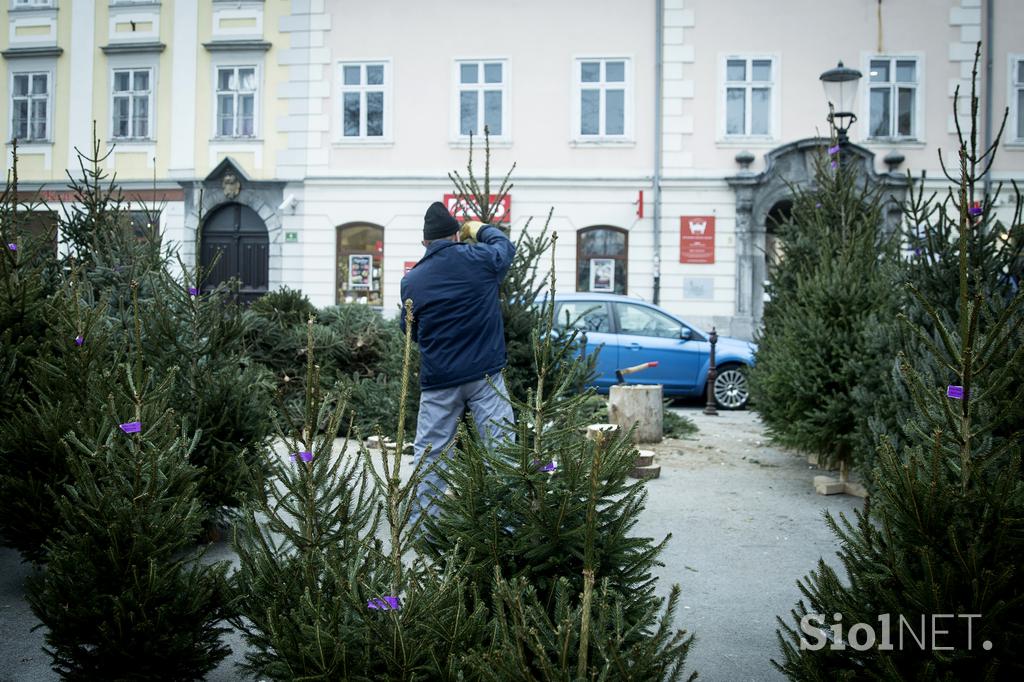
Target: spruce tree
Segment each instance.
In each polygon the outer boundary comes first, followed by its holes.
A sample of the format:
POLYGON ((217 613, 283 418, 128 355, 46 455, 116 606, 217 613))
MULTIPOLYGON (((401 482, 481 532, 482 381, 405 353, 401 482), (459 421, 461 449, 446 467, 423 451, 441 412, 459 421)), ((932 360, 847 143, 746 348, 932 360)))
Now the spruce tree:
POLYGON ((220 640, 226 598, 225 565, 205 565, 191 546, 202 519, 195 483, 196 470, 187 461, 198 439, 182 429, 177 414, 168 408, 173 376, 156 384, 143 356, 137 297, 133 306, 135 327, 127 362, 117 367, 111 384, 90 398, 102 405, 101 422, 66 437, 71 482, 63 486, 57 501, 59 517, 54 535, 48 540, 46 569, 28 580, 28 600, 46 630, 46 649, 62 678, 75 680, 200 680, 229 652, 220 640))
POLYGON ((1013 381, 1024 363, 1024 292, 1009 299, 989 289, 982 266, 988 202, 975 204, 976 186, 998 150, 999 136, 991 147, 978 150, 976 139, 978 99, 971 87, 971 132, 959 135, 959 180, 946 205, 955 210, 956 305, 952 313, 939 310, 943 298, 931 299, 912 284, 907 287, 927 314, 931 326, 924 328, 906 313, 899 315, 907 334, 915 334, 926 356, 898 355, 899 376, 916 408, 903 427, 901 443, 884 437, 874 472, 875 492, 868 507, 854 518, 826 519, 840 541, 839 556, 847 579, 824 561, 798 584, 803 597, 787 620, 779 619, 782 658, 774 664, 792 680, 915 679, 926 680, 1017 680, 1024 672, 1019 653, 1024 641, 1024 581, 1024 488, 1021 481, 1021 424, 1014 407, 1001 398, 1009 392, 1019 405, 1024 389, 1013 381), (865 630, 851 631, 860 622, 874 630, 873 642, 865 630))
POLYGON ((130 222, 129 204, 124 197, 114 175, 109 175, 104 166, 113 148, 103 151, 101 141, 96 137, 94 124, 92 149, 86 153, 76 148, 80 174, 74 175, 68 169, 68 185, 73 200, 64 206, 60 224, 61 237, 65 247, 62 266, 80 271, 97 295, 101 292, 112 314, 119 316, 126 335, 131 335, 132 317, 130 305, 133 287, 137 287, 143 299, 150 295, 147 274, 161 271, 167 267, 171 253, 162 249, 160 238, 155 231, 138 239, 133 233, 130 222))
POLYGON ((189 431, 196 431, 199 439, 190 461, 199 469, 198 486, 200 498, 211 520, 240 505, 242 499, 250 493, 247 469, 254 462, 273 431, 271 413, 274 385, 269 371, 249 360, 245 353, 244 337, 246 329, 241 309, 225 286, 204 290, 197 285, 203 279, 200 271, 181 265, 180 271, 186 274, 179 278, 163 268, 146 276, 148 295, 141 316, 145 354, 158 376, 174 375, 170 401, 189 431))
POLYGON ((765 305, 763 331, 759 333, 756 363, 750 373, 751 394, 770 435, 782 444, 820 456, 818 461, 844 469, 863 455, 857 449, 858 421, 852 398, 859 384, 880 385, 888 366, 874 343, 878 322, 894 312, 894 302, 888 274, 895 251, 895 237, 885 233, 880 212, 888 199, 880 189, 869 190, 853 164, 841 162, 839 145, 833 145, 827 158, 823 153, 816 158, 814 187, 804 190, 795 187, 792 217, 782 226, 779 237, 785 257, 769 277, 770 300, 765 305))
MULTIPOLYGON (((905 225, 902 237, 904 253, 894 266, 893 287, 897 293, 899 309, 906 315, 909 325, 900 324, 893 318, 880 321, 875 337, 880 353, 890 359, 890 369, 881 384, 865 384, 858 395, 861 448, 869 456, 860 466, 867 480, 874 465, 874 454, 883 435, 889 438, 897 449, 914 438, 903 433, 903 426, 912 419, 916 406, 900 375, 894 351, 930 364, 933 372, 939 369, 917 330, 934 343, 940 343, 938 332, 927 309, 905 284, 911 283, 947 326, 956 320, 960 303, 957 289, 949 285, 959 277, 958 236, 959 223, 954 194, 940 195, 926 191, 923 172, 919 186, 910 188, 910 195, 904 207, 905 225)), ((1022 275, 1024 236, 1019 189, 1014 185, 1011 191, 999 186, 991 196, 972 203, 968 210, 974 221, 968 276, 972 286, 984 294, 985 317, 996 317, 1012 296, 1022 275), (994 217, 993 207, 1005 189, 1016 209, 1008 225, 994 217)), ((994 437, 1005 439, 1011 435, 1015 424, 1024 423, 1024 405, 1014 401, 1016 386, 1024 381, 1024 376, 1015 374, 1004 390, 990 396, 1000 413, 1004 408, 1010 411, 1002 423, 992 425, 994 437)), ((1009 346, 992 362, 1006 367, 1014 348, 1009 346)), ((984 415, 976 414, 975 419, 985 419, 984 415)))
POLYGON ((6 183, 0 196, 0 383, 5 388, 0 394, 0 425, 18 411, 20 403, 31 394, 30 382, 31 360, 38 356, 38 351, 46 336, 48 326, 43 310, 44 301, 53 289, 56 274, 52 254, 52 245, 56 237, 53 233, 33 237, 27 229, 26 220, 32 211, 42 208, 41 204, 23 201, 19 198, 17 143, 16 139, 12 143, 12 162, 6 183))
POLYGON ((46 337, 36 340, 35 357, 31 361, 31 393, 22 397, 19 408, 0 423, 0 530, 6 544, 17 549, 27 559, 38 562, 45 560, 45 542, 60 525, 61 514, 55 503, 72 475, 64 439, 71 431, 86 439, 94 439, 104 423, 104 406, 101 398, 115 382, 124 356, 122 338, 106 313, 105 307, 96 305, 92 288, 74 276, 47 301, 35 303, 40 308, 34 313, 47 320, 46 337))
MULTIPOLYGON (((307 322, 305 396, 299 415, 281 417, 281 452, 269 451, 263 497, 248 505, 236 538, 241 567, 235 578, 237 623, 251 647, 245 668, 270 679, 374 680, 460 679, 462 654, 482 638, 484 620, 482 606, 470 614, 466 579, 458 572, 458 559, 435 564, 410 556, 410 539, 418 530, 410 522, 416 486, 423 473, 419 466, 403 481, 401 446, 404 436, 404 410, 399 410, 398 449, 382 459, 346 438, 338 449, 336 439, 348 415, 344 400, 320 388, 313 336, 314 321, 307 322)), ((410 367, 411 340, 405 341, 405 368, 410 367)), ((408 389, 408 370, 402 388, 408 389)))

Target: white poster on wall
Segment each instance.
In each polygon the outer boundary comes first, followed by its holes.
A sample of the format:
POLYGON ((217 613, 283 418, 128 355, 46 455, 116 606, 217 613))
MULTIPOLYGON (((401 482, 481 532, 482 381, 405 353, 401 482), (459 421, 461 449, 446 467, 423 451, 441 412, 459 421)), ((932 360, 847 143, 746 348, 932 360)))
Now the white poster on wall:
POLYGON ((606 258, 592 258, 590 261, 590 291, 595 292, 614 292, 615 286, 615 263, 614 259, 606 258))

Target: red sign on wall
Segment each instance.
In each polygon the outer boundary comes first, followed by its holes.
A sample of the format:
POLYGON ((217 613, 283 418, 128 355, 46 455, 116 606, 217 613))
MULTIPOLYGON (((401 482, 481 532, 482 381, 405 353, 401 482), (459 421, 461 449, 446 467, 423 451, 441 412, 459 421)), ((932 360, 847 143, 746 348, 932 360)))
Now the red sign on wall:
MULTIPOLYGON (((479 216, 471 215, 467 215, 468 203, 462 200, 463 195, 444 194, 444 204, 452 216, 461 221, 468 220, 479 220, 479 216)), ((511 199, 510 195, 506 194, 502 199, 495 209, 493 222, 498 223, 509 223, 511 216, 510 211, 511 199)), ((497 200, 497 195, 490 195, 489 200, 492 204, 497 200)))
POLYGON ((417 265, 418 261, 404 261, 404 267, 403 278, 407 274, 417 265))
POLYGON ((715 216, 682 216, 680 220, 680 263, 711 264, 715 263, 715 216))

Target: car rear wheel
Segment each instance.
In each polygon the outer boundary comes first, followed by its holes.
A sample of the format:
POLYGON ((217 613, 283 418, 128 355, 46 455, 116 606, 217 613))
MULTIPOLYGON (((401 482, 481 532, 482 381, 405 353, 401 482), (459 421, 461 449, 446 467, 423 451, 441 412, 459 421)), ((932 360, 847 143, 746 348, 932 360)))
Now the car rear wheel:
POLYGON ((719 408, 730 410, 744 409, 749 399, 749 389, 743 366, 738 364, 728 364, 717 368, 717 373, 714 384, 713 392, 716 403, 719 408))

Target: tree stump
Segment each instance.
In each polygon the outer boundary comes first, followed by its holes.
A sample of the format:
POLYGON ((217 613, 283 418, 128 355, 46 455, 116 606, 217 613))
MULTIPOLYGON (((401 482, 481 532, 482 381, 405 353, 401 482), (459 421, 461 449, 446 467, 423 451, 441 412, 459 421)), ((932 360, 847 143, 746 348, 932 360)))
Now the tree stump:
POLYGON ((609 404, 609 420, 624 430, 631 429, 635 423, 634 440, 639 443, 649 443, 660 442, 663 438, 663 418, 662 385, 618 385, 610 387, 609 404))

